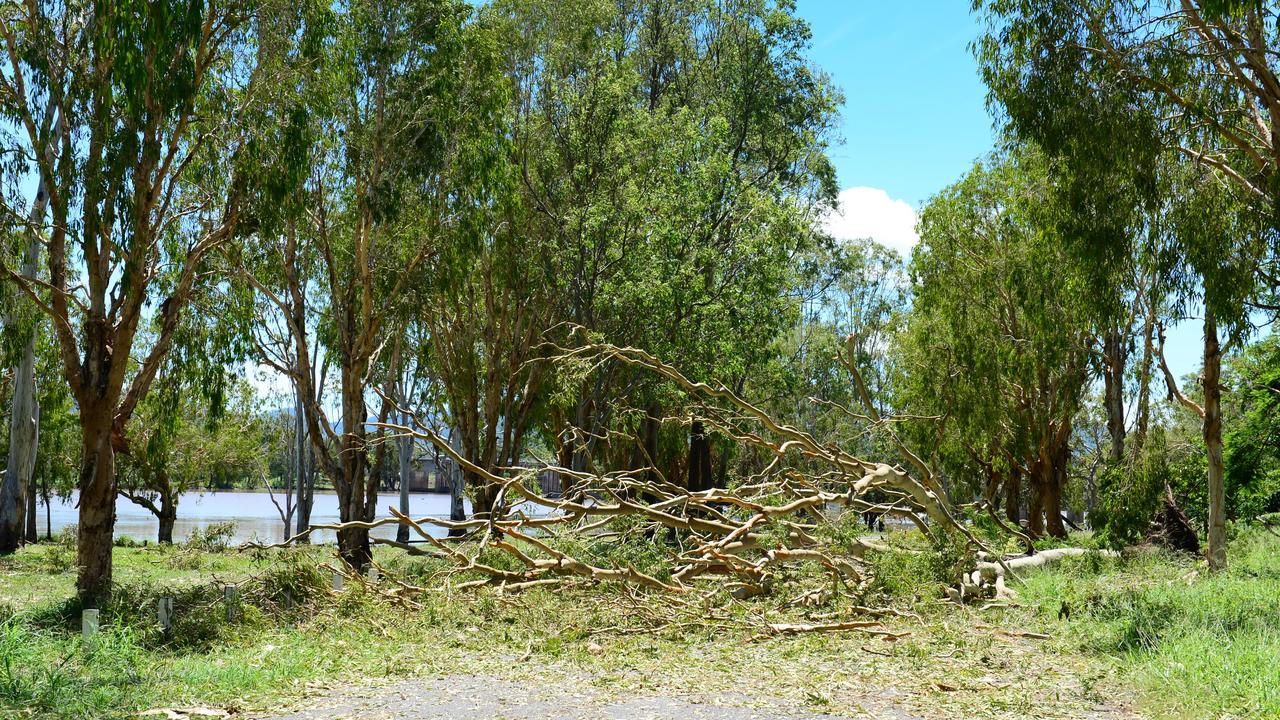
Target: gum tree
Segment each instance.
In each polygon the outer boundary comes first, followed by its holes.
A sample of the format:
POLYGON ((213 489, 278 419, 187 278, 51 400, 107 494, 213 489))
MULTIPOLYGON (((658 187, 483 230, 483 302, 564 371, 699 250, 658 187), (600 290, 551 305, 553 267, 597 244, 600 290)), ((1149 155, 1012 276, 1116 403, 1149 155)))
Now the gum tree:
POLYGON ((1022 484, 1030 487, 1027 530, 1034 536, 1065 537, 1060 501, 1067 478, 1074 418, 1084 398, 1088 367, 1091 320, 1085 298, 1088 282, 1064 250, 1054 217, 1054 194, 1044 157, 1026 148, 977 165, 966 177, 931 200, 921 215, 919 244, 910 266, 913 301, 898 348, 901 352, 900 404, 911 416, 928 418, 923 435, 932 435, 938 421, 946 428, 941 456, 954 477, 981 477, 977 488, 994 507, 1002 490, 1009 519, 1017 523, 1022 484))
MULTIPOLYGON (((266 315, 288 331, 277 334, 290 348, 285 359, 263 359, 295 382, 316 464, 337 490, 341 521, 372 521, 378 494, 377 479, 370 471, 369 402, 373 387, 383 386, 381 357, 392 333, 413 302, 409 291, 424 281, 441 248, 440 228, 449 224, 456 208, 476 202, 477 185, 484 183, 483 158, 498 137, 494 130, 485 143, 472 134, 497 125, 485 115, 499 86, 490 67, 492 48, 478 43, 484 28, 471 22, 472 8, 454 0, 419 0, 404 4, 372 0, 333 8, 314 6, 304 21, 309 29, 296 48, 280 53, 281 68, 295 80, 270 112, 284 118, 303 118, 295 132, 280 135, 277 152, 293 154, 279 165, 295 169, 279 178, 288 189, 281 211, 237 260, 243 277, 253 288, 266 315), (317 342, 323 345, 336 365, 339 423, 332 423, 320 401, 320 382, 313 367, 317 342), (308 306, 318 317, 310 326, 308 306)), ((352 566, 363 569, 371 559, 368 529, 351 527, 338 531, 341 556, 352 566)))
POLYGON ((242 221, 243 204, 252 187, 237 163, 249 132, 240 111, 255 100, 258 87, 250 36, 260 7, 252 3, 191 1, 175 3, 36 2, 6 5, 0 16, 6 67, 0 78, 0 112, 4 113, 9 188, 3 204, 10 220, 28 217, 30 187, 39 186, 48 196, 47 215, 22 224, 37 236, 45 254, 44 272, 37 280, 6 265, 2 272, 47 316, 58 340, 65 379, 75 401, 82 433, 77 588, 83 601, 94 606, 110 591, 117 453, 127 450, 127 426, 173 344, 173 334, 194 291, 209 280, 211 251, 233 240, 242 221), (148 325, 154 330, 145 346, 138 335, 148 325))
MULTIPOLYGON (((1210 509, 1207 558, 1212 569, 1226 567, 1220 380, 1223 350, 1249 332, 1248 304, 1258 284, 1275 284, 1277 172, 1280 167, 1280 78, 1276 65, 1277 9, 1270 4, 1248 0, 1184 0, 1175 3, 1103 2, 1092 0, 979 0, 974 6, 988 18, 988 32, 976 46, 993 102, 1005 115, 1011 130, 1070 166, 1077 204, 1101 213, 1123 198, 1111 197, 1116 170, 1129 174, 1147 210, 1188 225, 1159 223, 1159 231, 1173 242, 1175 263, 1165 274, 1195 281, 1172 283, 1181 293, 1170 297, 1174 305, 1203 308, 1205 403, 1182 403, 1200 416, 1207 454, 1210 509), (1175 212, 1199 205, 1198 212, 1175 212)), ((1096 235, 1082 245, 1087 255, 1104 264, 1130 255, 1134 237, 1096 235)))
MULTIPOLYGON (((824 152, 838 93, 804 59, 810 32, 789 3, 743 2, 728 12, 714 3, 576 0, 568 3, 499 2, 520 32, 513 74, 516 92, 515 155, 525 216, 522 232, 535 239, 543 257, 541 272, 555 298, 554 318, 620 345, 646 347, 703 380, 718 377, 740 390, 750 372, 762 367, 795 307, 787 293, 795 283, 793 260, 815 241, 812 224, 820 206, 834 197, 834 177, 824 152)), ((657 469, 669 480, 704 489, 723 476, 713 464, 712 439, 703 423, 685 413, 679 391, 623 364, 610 361, 593 373, 557 372, 543 432, 562 466, 581 473, 597 463, 657 469), (681 428, 662 433, 665 416, 675 415, 681 428)))

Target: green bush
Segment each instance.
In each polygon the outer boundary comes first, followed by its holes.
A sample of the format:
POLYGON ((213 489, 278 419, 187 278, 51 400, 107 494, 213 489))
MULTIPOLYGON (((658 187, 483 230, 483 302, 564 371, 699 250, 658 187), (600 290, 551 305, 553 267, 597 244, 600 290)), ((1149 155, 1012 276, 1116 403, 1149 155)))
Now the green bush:
POLYGON ((290 613, 310 604, 327 593, 330 586, 330 579, 322 570, 309 552, 290 550, 269 565, 256 579, 254 585, 246 590, 246 595, 262 606, 290 613))
POLYGON ((1098 474, 1098 491, 1097 502, 1090 517, 1091 525, 1098 543, 1105 547, 1120 548, 1135 544, 1145 538, 1159 503, 1160 493, 1169 479, 1168 461, 1163 430, 1157 427, 1152 432, 1138 461, 1132 466, 1125 464, 1105 467, 1098 474))
POLYGON ((60 542, 55 544, 42 546, 43 550, 39 555, 39 563, 42 570, 47 573, 55 575, 70 571, 75 567, 76 553, 74 543, 69 545, 60 542))
POLYGON ((186 547, 196 550, 208 552, 221 552, 226 550, 229 546, 231 538, 235 535, 237 524, 233 521, 212 523, 202 528, 198 527, 192 529, 185 543, 186 547))
POLYGON ((917 553, 891 552, 868 552, 866 558, 872 569, 871 590, 888 598, 899 599, 916 599, 941 596, 941 587, 954 585, 960 580, 962 573, 973 567, 975 557, 965 538, 956 533, 948 533, 936 541, 927 541, 915 530, 898 540, 915 545, 909 549, 921 551, 917 553))

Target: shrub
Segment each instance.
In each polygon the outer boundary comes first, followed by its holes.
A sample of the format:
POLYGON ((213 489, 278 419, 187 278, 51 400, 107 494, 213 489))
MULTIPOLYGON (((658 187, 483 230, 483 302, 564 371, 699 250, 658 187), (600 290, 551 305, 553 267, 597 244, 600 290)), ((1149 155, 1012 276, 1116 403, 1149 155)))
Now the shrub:
POLYGON ((955 585, 963 573, 974 566, 975 558, 965 539, 957 533, 948 533, 938 540, 925 542, 919 534, 913 531, 908 537, 914 538, 922 551, 917 554, 890 552, 869 552, 866 557, 873 569, 872 590, 890 598, 907 599, 920 599, 922 589, 928 587, 931 581, 936 587, 955 585))
POLYGON ((75 567, 75 548, 74 543, 69 545, 60 542, 56 544, 44 546, 44 550, 39 556, 39 562, 42 570, 49 574, 62 574, 75 567))
POLYGON ((231 538, 235 535, 237 524, 233 521, 213 523, 206 526, 192 529, 185 544, 188 548, 209 552, 223 552, 229 547, 231 538))
POLYGON ((56 539, 57 544, 62 546, 74 548, 77 544, 78 530, 78 524, 72 523, 63 527, 56 539))

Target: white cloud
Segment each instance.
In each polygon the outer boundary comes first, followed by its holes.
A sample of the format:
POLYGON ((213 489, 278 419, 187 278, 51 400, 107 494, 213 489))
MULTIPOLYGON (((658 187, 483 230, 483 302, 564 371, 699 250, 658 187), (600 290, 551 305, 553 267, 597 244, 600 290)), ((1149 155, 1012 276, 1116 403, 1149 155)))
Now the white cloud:
POLYGON ((917 219, 916 212, 906 201, 892 198, 882 189, 870 187, 854 187, 843 190, 838 197, 838 206, 822 219, 822 226, 834 239, 843 240, 871 239, 897 252, 905 259, 909 258, 912 248, 920 241, 915 229, 917 219))

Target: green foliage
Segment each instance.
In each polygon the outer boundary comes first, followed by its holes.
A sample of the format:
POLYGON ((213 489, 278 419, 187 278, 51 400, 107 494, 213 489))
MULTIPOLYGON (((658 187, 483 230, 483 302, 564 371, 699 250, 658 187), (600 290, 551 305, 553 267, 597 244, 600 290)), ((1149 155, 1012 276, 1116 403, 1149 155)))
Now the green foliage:
POLYGON ((1228 512, 1234 518, 1249 519, 1263 514, 1280 511, 1280 336, 1273 332, 1261 341, 1248 347, 1228 364, 1228 380, 1238 396, 1239 411, 1229 419, 1224 437, 1228 512))
POLYGON ((74 531, 69 534, 65 533, 54 543, 40 545, 38 551, 38 566, 41 572, 49 574, 56 574, 65 573, 74 569, 76 556, 74 531))
POLYGON ((236 521, 225 521, 210 524, 192 529, 186 541, 185 546, 193 550, 203 552, 223 552, 228 548, 230 540, 234 536, 236 529, 236 521))
MULTIPOLYGON (((825 153, 838 97, 828 81, 804 60, 809 32, 790 6, 752 0, 725 12, 704 2, 497 2, 495 12, 516 31, 514 151, 523 185, 509 222, 526 254, 534 247, 541 258, 519 295, 497 295, 515 318, 552 327, 567 321, 617 344, 642 347, 676 364, 693 377, 743 384, 770 361, 773 340, 789 326, 797 308, 788 291, 800 282, 793 259, 817 245, 812 219, 835 195, 834 174, 825 153), (536 290, 533 300, 549 303, 545 314, 519 305, 536 290)), ((553 386, 542 435, 552 447, 569 431, 595 437, 606 427, 622 429, 629 416, 603 409, 619 401, 666 417, 687 402, 670 388, 625 367, 608 363, 584 379, 569 369, 545 380, 553 386)), ((671 472, 681 445, 674 427, 657 444, 657 464, 671 472)), ((579 466, 605 450, 593 443, 576 453, 579 466)), ((474 344, 466 341, 448 355, 464 356, 474 344)), ((455 325, 475 325, 463 308, 455 325)), ((483 375, 483 367, 464 366, 469 378, 483 375)), ((496 296, 476 289, 477 299, 496 296)))
POLYGON ((904 544, 910 552, 869 552, 866 557, 871 567, 872 591, 890 599, 914 601, 942 598, 941 587, 955 585, 963 573, 972 569, 975 558, 973 549, 965 539, 957 533, 948 533, 939 539, 926 541, 914 530, 907 539, 898 538, 898 544, 904 544))
POLYGON ((1250 331, 1247 301, 1255 294, 1268 253, 1275 254, 1275 244, 1274 157, 1259 179, 1259 168, 1233 139, 1256 119, 1249 107, 1258 100, 1256 88, 1244 75, 1218 72, 1224 55, 1234 58, 1252 52, 1241 41, 1256 16, 1242 11, 1252 3, 1231 1, 1187 4, 1219 19, 1206 30, 1213 39, 1202 43, 1196 11, 1169 14, 1143 1, 1099 2, 980 0, 974 6, 987 18, 988 30, 975 46, 992 104, 1002 111, 1009 131, 1020 140, 1038 143, 1061 167, 1058 175, 1072 211, 1067 217, 1083 220, 1082 232, 1068 233, 1073 250, 1107 271, 1124 270, 1134 257, 1133 248, 1145 245, 1159 256, 1158 296, 1169 296, 1175 307, 1186 308, 1197 295, 1232 337, 1250 331), (1202 162, 1211 156, 1223 158, 1220 162, 1202 162))
POLYGON ((1032 147, 1021 147, 978 164, 964 178, 935 197, 924 210, 920 224, 921 243, 914 252, 910 268, 913 295, 911 311, 893 347, 899 358, 894 400, 900 409, 926 420, 912 423, 911 435, 924 447, 940 446, 942 466, 967 492, 976 495, 994 491, 993 481, 1016 470, 1025 475, 1048 472, 1041 459, 1059 457, 1084 394, 1089 362, 1086 347, 1097 311, 1090 298, 1098 293, 1086 271, 1066 252, 1055 219, 1064 210, 1056 194, 1048 160, 1032 147))
POLYGON ((1091 525, 1100 543, 1107 547, 1119 549, 1138 543, 1145 538, 1166 485, 1172 482, 1169 453, 1164 427, 1156 427, 1148 437, 1141 456, 1132 467, 1124 464, 1105 467, 1098 475, 1098 501, 1091 516, 1091 525))
POLYGON ((1145 693, 1144 701, 1157 715, 1169 717, 1269 717, 1280 712, 1280 676, 1272 659, 1280 649, 1280 611, 1273 600, 1280 591, 1280 570, 1275 537, 1255 528, 1236 536, 1231 545, 1232 563, 1227 572, 1200 576, 1192 560, 1149 550, 1117 560, 1068 559, 1052 571, 1033 575, 1019 589, 1024 601, 1039 609, 1041 616, 1051 622, 1056 618, 1066 626, 1054 632, 1067 638, 1068 644, 1116 658, 1120 671, 1145 693), (1058 615, 1064 606, 1070 608, 1070 619, 1062 620, 1058 615))
POLYGON ((288 553, 273 560, 256 578, 256 587, 246 593, 249 597, 272 603, 278 609, 287 611, 293 608, 305 607, 318 601, 326 594, 330 586, 330 579, 317 564, 313 555, 305 553, 288 553))
MULTIPOLYGON (((1179 505, 1196 527, 1203 528, 1208 514, 1208 499, 1204 480, 1208 463, 1203 451, 1199 419, 1177 407, 1167 407, 1157 414, 1141 456, 1132 462, 1099 472, 1099 503, 1092 518, 1100 539, 1112 547, 1122 547, 1141 540, 1167 484, 1179 505)), ((1274 372, 1277 340, 1271 334, 1227 360, 1225 377, 1228 388, 1224 403, 1225 490, 1227 518, 1245 522, 1280 508, 1280 478, 1275 441, 1277 410, 1274 372)), ((1192 399, 1200 402, 1200 391, 1193 381, 1184 382, 1192 399)))

